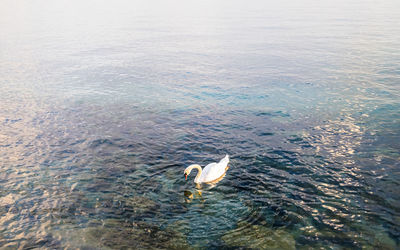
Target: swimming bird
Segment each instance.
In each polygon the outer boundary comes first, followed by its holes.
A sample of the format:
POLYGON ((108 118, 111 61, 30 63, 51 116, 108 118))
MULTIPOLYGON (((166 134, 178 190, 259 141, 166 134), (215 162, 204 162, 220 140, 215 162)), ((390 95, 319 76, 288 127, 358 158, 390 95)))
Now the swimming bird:
POLYGON ((185 180, 187 180, 187 177, 193 169, 197 169, 199 171, 198 172, 194 180, 195 184, 206 183, 213 183, 218 181, 223 178, 225 174, 229 167, 228 168, 229 159, 229 155, 226 155, 224 158, 219 161, 219 163, 211 163, 206 166, 205 166, 203 170, 200 165, 196 164, 193 164, 187 167, 184 171, 185 180))

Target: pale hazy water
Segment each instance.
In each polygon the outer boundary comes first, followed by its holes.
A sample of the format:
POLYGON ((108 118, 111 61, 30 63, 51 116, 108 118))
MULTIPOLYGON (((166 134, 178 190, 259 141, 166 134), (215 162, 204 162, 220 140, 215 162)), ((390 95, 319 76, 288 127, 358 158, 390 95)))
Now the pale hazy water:
POLYGON ((394 1, 246 1, 22 1, 0 0, 0 248, 23 248, 183 248, 362 248, 395 249, 400 246, 400 1, 394 1), (193 162, 204 164, 221 159, 226 153, 231 155, 231 166, 225 178, 214 188, 206 187, 201 196, 196 191, 192 176, 185 183, 183 169, 193 162))

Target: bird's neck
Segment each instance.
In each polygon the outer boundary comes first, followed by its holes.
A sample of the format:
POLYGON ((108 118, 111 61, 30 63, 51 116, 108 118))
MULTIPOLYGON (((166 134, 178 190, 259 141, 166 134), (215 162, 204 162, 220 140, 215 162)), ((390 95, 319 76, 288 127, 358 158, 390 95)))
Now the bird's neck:
POLYGON ((193 169, 197 169, 198 171, 196 176, 194 180, 195 183, 200 183, 200 178, 202 173, 202 169, 200 165, 196 164, 190 166, 190 172, 193 169))

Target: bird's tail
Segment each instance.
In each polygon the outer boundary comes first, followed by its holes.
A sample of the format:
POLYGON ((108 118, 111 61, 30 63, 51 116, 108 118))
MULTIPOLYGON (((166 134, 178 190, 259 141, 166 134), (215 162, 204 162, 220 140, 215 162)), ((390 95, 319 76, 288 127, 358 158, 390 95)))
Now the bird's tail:
POLYGON ((227 153, 226 156, 222 159, 221 159, 220 163, 223 163, 227 165, 229 162, 229 156, 227 153))

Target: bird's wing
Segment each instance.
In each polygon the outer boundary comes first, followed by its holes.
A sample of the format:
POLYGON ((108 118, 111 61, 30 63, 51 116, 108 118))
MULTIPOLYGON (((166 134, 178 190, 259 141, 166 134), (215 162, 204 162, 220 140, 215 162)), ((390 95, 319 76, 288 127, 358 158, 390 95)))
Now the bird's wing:
POLYGON ((201 181, 204 182, 208 182, 213 181, 221 177, 225 172, 226 166, 220 163, 212 163, 210 164, 209 164, 203 169, 201 181))

